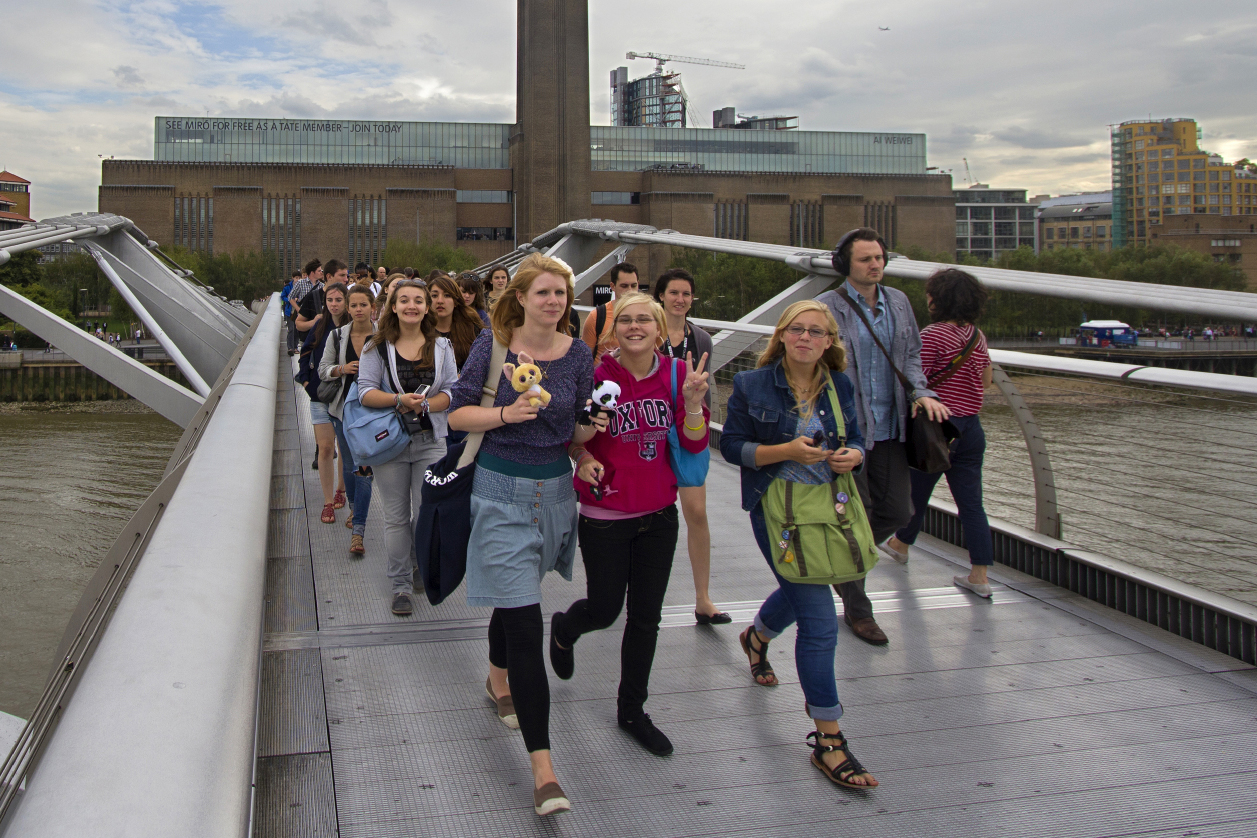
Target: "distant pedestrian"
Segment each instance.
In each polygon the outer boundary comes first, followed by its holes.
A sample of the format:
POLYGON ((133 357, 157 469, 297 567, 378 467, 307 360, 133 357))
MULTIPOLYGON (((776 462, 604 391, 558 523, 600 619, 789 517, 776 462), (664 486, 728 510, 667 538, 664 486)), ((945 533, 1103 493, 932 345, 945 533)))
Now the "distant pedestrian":
POLYGON ((486 329, 491 327, 488 310, 488 306, 484 298, 483 285, 478 275, 473 272, 464 272, 458 276, 457 281, 465 304, 475 310, 486 329))
MULTIPOLYGON (((317 449, 316 458, 324 502, 320 518, 321 522, 327 524, 335 523, 335 509, 342 508, 347 503, 343 475, 337 475, 332 468, 336 445, 336 436, 326 404, 319 400, 317 392, 319 381, 318 369, 328 338, 333 331, 347 322, 346 305, 347 287, 342 283, 332 283, 323 295, 323 312, 314 319, 312 327, 305 334, 300 352, 299 367, 305 379, 304 387, 310 399, 310 412, 317 449)), ((311 299, 308 294, 302 306, 311 299)))
POLYGON ((510 280, 509 272, 503 267, 497 267, 492 270, 484 283, 486 306, 490 311, 502 294, 510 280))
POLYGON ((986 440, 978 415, 984 400, 984 389, 992 383, 992 370, 984 335, 976 328, 987 299, 987 292, 973 276, 955 268, 938 271, 925 284, 926 300, 933 322, 922 331, 921 359, 927 382, 950 411, 950 420, 961 433, 951 444, 950 468, 938 474, 911 471, 913 516, 888 542, 889 549, 906 555, 923 527, 930 497, 940 477, 945 475, 959 514, 964 540, 972 562, 969 576, 954 576, 955 584, 988 599, 992 595, 986 572, 993 562, 992 537, 983 504, 982 471, 986 440))

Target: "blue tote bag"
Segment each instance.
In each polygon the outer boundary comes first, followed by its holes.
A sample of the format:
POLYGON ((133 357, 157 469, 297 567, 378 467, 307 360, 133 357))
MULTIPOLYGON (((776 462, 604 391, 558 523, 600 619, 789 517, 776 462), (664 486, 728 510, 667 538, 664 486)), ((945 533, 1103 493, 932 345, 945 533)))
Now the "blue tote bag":
POLYGON ((343 404, 343 425, 344 433, 355 463, 361 466, 373 466, 388 462, 398 456, 410 442, 410 435, 397 411, 392 408, 370 408, 363 405, 359 398, 358 385, 356 381, 350 387, 343 404))

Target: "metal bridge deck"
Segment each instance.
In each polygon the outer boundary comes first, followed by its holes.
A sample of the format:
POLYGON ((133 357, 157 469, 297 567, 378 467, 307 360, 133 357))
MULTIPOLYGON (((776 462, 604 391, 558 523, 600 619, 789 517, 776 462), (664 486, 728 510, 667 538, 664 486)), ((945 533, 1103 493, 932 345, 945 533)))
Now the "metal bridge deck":
MULTIPOLYGON (((736 638, 771 585, 739 505, 737 471, 714 459, 708 485, 713 548, 712 592, 736 616, 733 626, 701 629, 692 623, 692 590, 682 534, 646 709, 677 746, 669 759, 648 755, 614 725, 621 625, 581 639, 573 681, 551 679, 553 759, 575 811, 543 821, 532 814, 528 761, 518 734, 501 726, 485 696, 487 610, 469 608, 459 594, 434 609, 419 595, 415 616, 404 620, 389 613, 380 507, 370 513, 366 559, 350 558, 343 509, 336 525, 322 525, 307 400, 280 366, 255 823, 258 836, 791 836, 815 834, 877 836, 1257 836, 1257 672, 1242 664, 1007 569, 996 569, 993 603, 963 594, 949 582, 965 559, 953 547, 923 536, 908 566, 882 562, 869 579, 881 623, 892 638, 890 646, 873 649, 842 630, 837 653, 845 731, 882 786, 865 794, 832 787, 808 762, 807 730, 789 634, 773 644, 771 658, 783 684, 773 690, 754 685, 736 638)), ((546 615, 584 594, 580 568, 572 585, 552 574, 544 586, 546 615)))

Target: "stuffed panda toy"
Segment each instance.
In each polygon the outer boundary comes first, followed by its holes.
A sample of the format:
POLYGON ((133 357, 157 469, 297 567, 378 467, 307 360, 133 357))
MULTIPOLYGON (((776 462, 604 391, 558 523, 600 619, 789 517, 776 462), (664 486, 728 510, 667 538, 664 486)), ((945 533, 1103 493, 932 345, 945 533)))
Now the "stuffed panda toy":
POLYGON ((621 387, 613 381, 603 380, 593 390, 591 396, 592 404, 584 409, 579 420, 582 425, 591 425, 591 418, 599 416, 604 412, 614 411, 618 403, 618 398, 621 394, 621 387))

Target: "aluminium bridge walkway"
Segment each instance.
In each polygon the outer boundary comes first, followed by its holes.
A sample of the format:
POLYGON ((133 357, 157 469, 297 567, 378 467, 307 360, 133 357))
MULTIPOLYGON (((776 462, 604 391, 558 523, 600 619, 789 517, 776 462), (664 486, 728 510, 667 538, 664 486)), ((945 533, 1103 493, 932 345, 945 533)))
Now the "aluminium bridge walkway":
MULTIPOLYGON (((864 794, 833 787, 808 764, 807 729, 789 634, 773 644, 771 657, 782 683, 774 690, 753 685, 736 637, 772 585, 739 506, 737 471, 714 456, 708 486, 713 549, 712 591, 736 619, 730 627, 696 628, 682 533, 666 607, 647 709, 676 745, 675 755, 661 759, 645 752, 614 725, 622 623, 581 639, 573 681, 552 680, 552 734, 557 772, 575 807, 571 813, 540 820, 531 811, 529 763, 518 734, 501 726, 484 694, 488 610, 468 608, 461 590, 435 609, 419 594, 415 616, 400 619, 389 612, 380 506, 369 517, 366 559, 350 558, 343 509, 335 525, 322 525, 307 397, 291 383, 288 359, 281 354, 277 396, 254 825, 255 836, 783 836, 816 835, 905 836, 1257 836, 1257 672, 1253 667, 998 564, 993 602, 982 601, 952 586, 951 578, 968 560, 955 547, 923 535, 907 567, 884 560, 868 580, 880 621, 892 638, 889 647, 868 647, 843 628, 837 652, 845 731, 882 786, 864 794)), ((546 615, 584 595, 580 564, 571 585, 552 573, 543 586, 546 615)))

